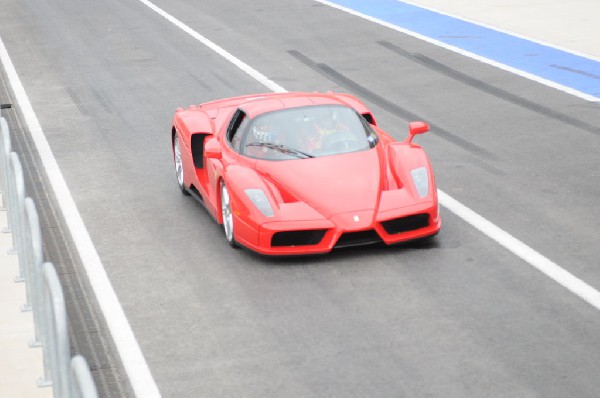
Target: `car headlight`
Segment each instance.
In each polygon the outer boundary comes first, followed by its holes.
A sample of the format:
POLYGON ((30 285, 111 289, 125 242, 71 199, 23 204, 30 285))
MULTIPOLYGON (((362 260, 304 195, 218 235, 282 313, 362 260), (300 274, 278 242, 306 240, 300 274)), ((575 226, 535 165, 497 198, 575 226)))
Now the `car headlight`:
POLYGON ((411 175, 415 186, 419 196, 422 198, 427 196, 429 192, 429 182, 428 171, 426 167, 422 167, 411 170, 411 175))
POLYGON ((273 217, 274 213, 273 209, 270 204, 266 195, 263 190, 259 189, 245 189, 245 193, 262 214, 267 217, 273 217))

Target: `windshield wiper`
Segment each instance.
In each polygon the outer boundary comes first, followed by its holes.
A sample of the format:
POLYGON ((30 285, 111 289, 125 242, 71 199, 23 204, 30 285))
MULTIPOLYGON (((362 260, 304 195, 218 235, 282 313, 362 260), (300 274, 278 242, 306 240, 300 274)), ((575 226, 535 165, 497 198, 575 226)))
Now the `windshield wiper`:
POLYGON ((294 148, 289 147, 284 145, 269 143, 255 142, 251 142, 253 143, 246 144, 246 147, 251 146, 260 146, 279 151, 283 153, 293 155, 299 158, 314 158, 314 156, 310 154, 294 148))

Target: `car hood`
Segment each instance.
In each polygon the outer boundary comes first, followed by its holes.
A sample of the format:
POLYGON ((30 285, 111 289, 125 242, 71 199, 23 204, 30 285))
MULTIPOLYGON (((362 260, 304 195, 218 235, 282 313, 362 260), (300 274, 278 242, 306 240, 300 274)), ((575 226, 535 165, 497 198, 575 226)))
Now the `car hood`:
POLYGON ((281 161, 257 161, 256 170, 265 178, 292 197, 307 204, 327 218, 337 214, 350 212, 369 211, 372 215, 379 203, 383 178, 384 162, 377 147, 369 150, 329 156, 304 159, 281 161))

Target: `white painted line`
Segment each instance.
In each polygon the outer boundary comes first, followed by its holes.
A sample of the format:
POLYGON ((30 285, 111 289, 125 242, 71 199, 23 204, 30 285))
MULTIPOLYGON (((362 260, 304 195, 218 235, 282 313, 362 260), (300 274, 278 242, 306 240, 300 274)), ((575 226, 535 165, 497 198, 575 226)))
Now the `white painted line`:
POLYGON ((465 221, 534 267, 593 306, 600 311, 600 292, 527 245, 450 196, 442 191, 438 189, 438 196, 440 204, 465 221))
POLYGON ((286 92, 285 89, 239 59, 228 52, 224 49, 200 34, 182 22, 147 0, 139 0, 139 1, 172 23, 209 48, 214 51, 259 82, 274 92, 286 92))
POLYGON ((447 44, 442 42, 395 25, 339 5, 326 0, 313 0, 318 2, 340 10, 350 14, 414 37, 432 44, 481 62, 512 73, 536 82, 591 102, 599 102, 600 98, 540 77, 535 75, 495 61, 464 50, 447 44))
MULTIPOLYGON (((494 224, 440 190, 438 190, 440 204, 468 223, 472 225, 484 234, 572 292, 596 308, 600 310, 600 292, 573 275, 535 250, 528 246, 494 224)), ((175 18, 147 0, 138 0, 140 1, 165 18, 218 53, 271 90, 277 92, 288 92, 283 87, 270 80, 253 68, 232 55, 218 45, 202 36, 175 18)), ((327 1, 315 0, 324 3, 327 1)))
POLYGON ((477 21, 461 16, 420 4, 410 0, 396 0, 405 3, 443 15, 444 15, 490 29, 499 32, 503 33, 535 43, 548 47, 592 60, 600 62, 600 58, 583 52, 563 47, 528 36, 510 31, 502 28, 485 23, 477 21))
POLYGON ((136 396, 146 398, 153 398, 161 396, 136 339, 85 226, 48 143, 27 95, 2 40, 0 39, 0 60, 8 77, 16 100, 23 115, 65 220, 75 244, 94 292, 136 396))

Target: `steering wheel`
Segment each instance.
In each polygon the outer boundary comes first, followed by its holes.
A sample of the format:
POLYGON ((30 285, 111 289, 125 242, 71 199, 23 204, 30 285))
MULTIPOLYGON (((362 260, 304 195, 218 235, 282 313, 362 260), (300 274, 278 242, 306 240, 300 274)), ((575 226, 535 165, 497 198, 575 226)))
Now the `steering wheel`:
POLYGON ((329 151, 345 151, 355 147, 357 139, 354 135, 348 132, 336 132, 326 135, 322 139, 322 149, 329 151))

